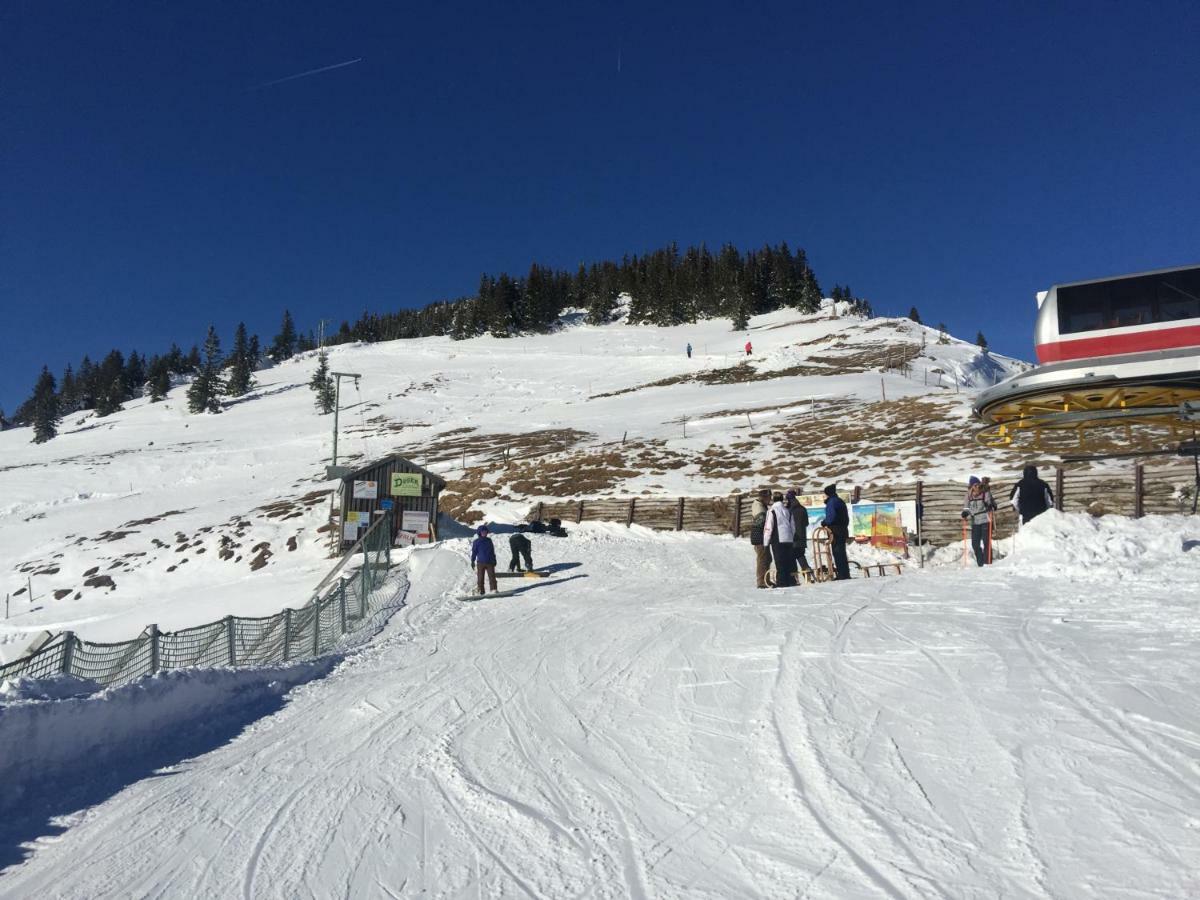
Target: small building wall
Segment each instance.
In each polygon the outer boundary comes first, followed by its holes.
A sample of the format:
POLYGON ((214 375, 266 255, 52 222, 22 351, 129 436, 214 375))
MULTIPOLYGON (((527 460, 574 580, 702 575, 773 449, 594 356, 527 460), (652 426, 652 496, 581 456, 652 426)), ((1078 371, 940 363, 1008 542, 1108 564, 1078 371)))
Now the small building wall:
MULTIPOLYGON (((378 513, 389 514, 392 519, 391 527, 393 536, 401 528, 404 510, 429 512, 431 540, 437 540, 438 497, 445 484, 444 480, 403 457, 391 456, 372 463, 344 477, 341 486, 341 515, 339 527, 343 528, 341 545, 343 550, 354 542, 345 537, 344 527, 351 512, 364 517, 368 525, 374 522, 378 513), (420 476, 422 481, 420 496, 392 495, 392 476, 397 473, 420 476), (375 497, 355 497, 355 483, 376 482, 375 497), (392 510, 384 510, 384 503, 388 500, 392 501, 392 510)), ((359 527, 360 536, 364 528, 359 527)))

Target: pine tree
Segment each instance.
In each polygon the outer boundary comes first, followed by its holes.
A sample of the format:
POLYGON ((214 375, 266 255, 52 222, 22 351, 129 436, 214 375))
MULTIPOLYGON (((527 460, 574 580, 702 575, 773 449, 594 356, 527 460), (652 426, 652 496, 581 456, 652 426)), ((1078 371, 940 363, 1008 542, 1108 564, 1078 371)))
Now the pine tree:
POLYGON ((297 335, 295 327, 290 311, 285 310, 282 321, 280 331, 275 337, 268 355, 274 362, 279 363, 292 357, 296 351, 297 335))
POLYGON ((982 351, 988 351, 988 343, 986 338, 981 330, 978 330, 976 338, 976 343, 982 351))
POLYGON ((214 327, 210 325, 204 345, 204 357, 198 373, 187 391, 188 407, 190 412, 198 414, 204 412, 221 413, 220 394, 223 387, 220 377, 220 342, 214 327))
POLYGON ((67 364, 60 383, 59 398, 59 410, 62 415, 67 415, 78 410, 79 397, 78 393, 79 389, 71 365, 67 364))
POLYGON ((151 403, 164 400, 171 386, 171 363, 169 357, 155 357, 148 366, 148 384, 151 403))
POLYGON ((140 356, 135 349, 130 354, 126 362, 124 375, 125 387, 125 399, 135 398, 142 395, 144 387, 148 377, 145 358, 140 356))
POLYGON ((250 351, 250 344, 244 323, 239 323, 235 335, 234 346, 229 361, 229 373, 225 386, 225 392, 232 397, 239 397, 244 395, 254 386, 252 357, 250 351))
POLYGON ((126 398, 125 359, 119 350, 112 350, 104 359, 96 370, 95 381, 95 410, 98 417, 108 416, 122 409, 123 402, 126 398))
POLYGON ((949 344, 950 340, 947 327, 944 323, 939 323, 937 329, 939 333, 938 342, 940 344, 949 344))
POLYGON ((321 415, 333 412, 336 396, 333 379, 330 374, 328 362, 328 353, 322 349, 318 355, 318 366, 308 386, 316 393, 316 406, 321 415))
POLYGON ((908 317, 911 320, 921 325, 921 318, 917 309, 914 305, 910 310, 908 317))
POLYGON ((60 420, 59 406, 55 378, 44 365, 33 392, 31 418, 34 431, 34 443, 43 443, 52 439, 57 435, 57 427, 60 420))

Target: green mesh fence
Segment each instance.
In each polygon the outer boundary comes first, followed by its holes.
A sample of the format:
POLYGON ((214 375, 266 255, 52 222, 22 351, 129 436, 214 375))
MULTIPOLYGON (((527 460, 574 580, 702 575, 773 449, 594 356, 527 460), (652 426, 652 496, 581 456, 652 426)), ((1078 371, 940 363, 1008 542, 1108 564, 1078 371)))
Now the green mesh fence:
POLYGON ((387 516, 376 522, 321 583, 312 600, 301 608, 290 608, 270 617, 228 616, 218 621, 165 633, 151 625, 133 640, 116 643, 100 643, 80 639, 71 632, 60 633, 33 653, 0 666, 0 681, 19 677, 40 678, 67 673, 106 686, 120 685, 159 671, 192 667, 259 666, 313 658, 337 648, 345 648, 370 637, 386 615, 402 604, 404 582, 389 581, 391 561, 391 528, 387 516))

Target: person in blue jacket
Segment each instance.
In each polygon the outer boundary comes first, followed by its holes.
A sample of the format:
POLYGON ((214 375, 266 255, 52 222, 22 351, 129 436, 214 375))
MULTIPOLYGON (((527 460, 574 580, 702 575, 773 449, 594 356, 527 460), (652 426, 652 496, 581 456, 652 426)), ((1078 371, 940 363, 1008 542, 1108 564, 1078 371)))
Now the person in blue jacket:
POLYGON ((477 536, 472 543, 470 564, 475 569, 477 576, 477 593, 482 595, 484 591, 485 574, 487 575, 491 592, 498 592, 496 573, 496 554, 494 544, 488 535, 489 531, 486 526, 480 526, 477 530, 477 536))
POLYGON ((692 346, 689 341, 686 347, 686 353, 689 360, 692 356, 692 350, 693 350, 692 346))
POLYGON ((849 538, 849 514, 845 503, 837 494, 836 485, 825 486, 824 492, 826 497, 825 515, 821 524, 829 528, 832 534, 831 548, 835 569, 835 580, 848 580, 850 576, 846 545, 849 538))

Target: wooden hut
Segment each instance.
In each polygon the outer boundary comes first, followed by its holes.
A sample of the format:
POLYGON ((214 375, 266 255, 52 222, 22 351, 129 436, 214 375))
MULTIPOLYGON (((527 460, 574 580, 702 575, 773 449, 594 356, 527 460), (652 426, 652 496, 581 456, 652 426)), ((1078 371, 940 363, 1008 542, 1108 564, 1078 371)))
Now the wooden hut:
POLYGON ((420 542, 437 540, 438 495, 447 483, 439 476, 395 453, 365 465, 342 476, 331 510, 331 545, 338 554, 352 545, 379 516, 391 516, 391 533, 395 536, 402 532, 419 535, 420 542))

